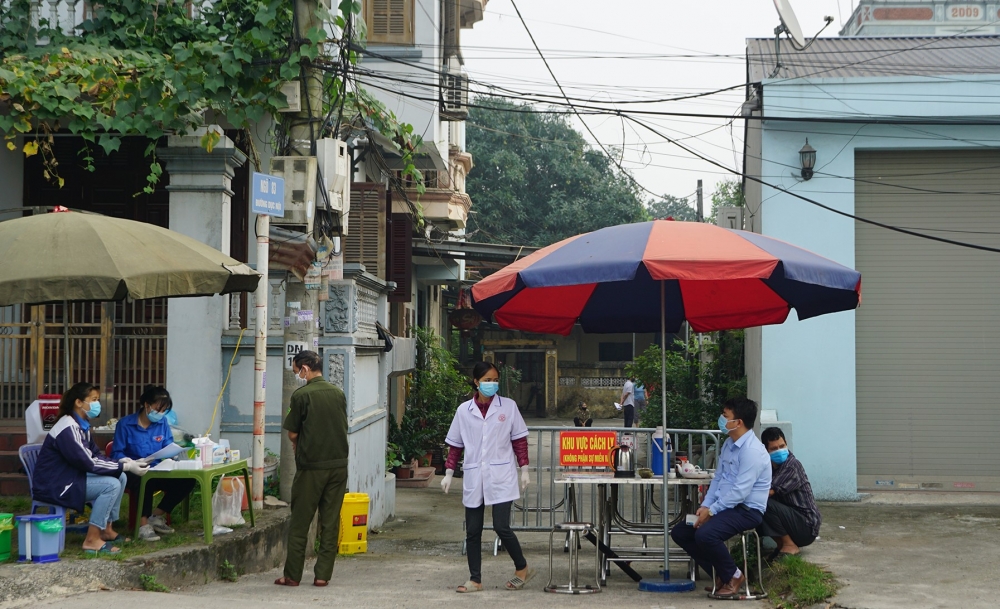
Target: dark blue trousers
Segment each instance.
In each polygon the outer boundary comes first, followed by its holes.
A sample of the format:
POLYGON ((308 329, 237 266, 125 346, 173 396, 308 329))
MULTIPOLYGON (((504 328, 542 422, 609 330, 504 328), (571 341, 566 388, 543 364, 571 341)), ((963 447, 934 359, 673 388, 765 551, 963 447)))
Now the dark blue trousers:
POLYGON ((697 529, 683 522, 676 525, 671 531, 672 540, 690 555, 702 569, 711 575, 713 566, 716 574, 722 582, 727 583, 733 578, 737 567, 729 552, 725 542, 730 538, 747 530, 756 528, 761 522, 763 517, 762 513, 741 504, 735 508, 724 510, 709 519, 697 529))

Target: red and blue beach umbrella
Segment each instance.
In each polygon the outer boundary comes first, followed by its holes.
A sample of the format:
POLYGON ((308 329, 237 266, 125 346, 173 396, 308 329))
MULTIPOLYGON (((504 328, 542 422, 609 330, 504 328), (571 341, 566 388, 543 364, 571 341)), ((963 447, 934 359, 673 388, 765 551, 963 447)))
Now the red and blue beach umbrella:
POLYGON ((678 331, 683 320, 701 332, 783 323, 793 307, 800 320, 834 312, 855 309, 860 303, 861 273, 793 245, 763 235, 701 223, 659 220, 650 222, 614 226, 570 238, 544 248, 482 280, 472 287, 473 305, 485 318, 495 320, 501 327, 534 332, 568 335, 576 322, 588 333, 678 331))
MULTIPOLYGON (((694 330, 701 332, 783 323, 793 307, 800 319, 856 308, 860 302, 861 276, 856 271, 788 243, 753 233, 694 222, 657 221, 611 227, 560 241, 510 265, 472 286, 473 306, 482 315, 509 329, 568 335, 577 322, 587 333, 659 332, 664 345, 666 332, 677 332, 686 319, 694 330)), ((670 592, 693 590, 693 580, 671 580, 669 543, 664 543, 663 582, 642 580, 640 590, 670 592)), ((663 427, 667 429, 667 401, 661 400, 663 427)), ((661 387, 666 387, 666 361, 661 362, 661 387)), ((668 485, 662 484, 663 506, 669 505, 668 485)), ((669 534, 669 519, 664 519, 664 541, 669 534)), ((667 471, 667 452, 662 451, 663 467, 667 471)))

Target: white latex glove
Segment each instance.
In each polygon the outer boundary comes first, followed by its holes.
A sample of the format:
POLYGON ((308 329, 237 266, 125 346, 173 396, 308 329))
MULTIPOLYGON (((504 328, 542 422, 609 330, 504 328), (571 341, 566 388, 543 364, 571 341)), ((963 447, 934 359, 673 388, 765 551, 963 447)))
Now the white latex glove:
POLYGON ((441 482, 441 487, 445 494, 448 494, 452 481, 454 470, 452 469, 446 469, 446 472, 441 482))
POLYGON ((123 469, 125 472, 129 472, 139 476, 144 476, 149 470, 149 466, 148 464, 130 460, 129 462, 123 464, 123 469))
POLYGON ((124 464, 128 463, 132 461, 132 459, 127 457, 124 457, 118 460, 119 463, 124 464))
POLYGON ((520 485, 522 493, 524 492, 529 484, 530 480, 529 465, 525 465, 521 467, 520 485))

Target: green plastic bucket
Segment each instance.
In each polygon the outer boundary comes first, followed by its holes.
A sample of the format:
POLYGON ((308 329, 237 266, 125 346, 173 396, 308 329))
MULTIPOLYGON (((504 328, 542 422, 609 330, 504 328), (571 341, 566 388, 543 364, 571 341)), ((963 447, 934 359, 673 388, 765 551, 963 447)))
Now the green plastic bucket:
POLYGON ((13 528, 13 514, 5 513, 0 513, 0 562, 8 560, 10 556, 11 548, 11 532, 13 528))

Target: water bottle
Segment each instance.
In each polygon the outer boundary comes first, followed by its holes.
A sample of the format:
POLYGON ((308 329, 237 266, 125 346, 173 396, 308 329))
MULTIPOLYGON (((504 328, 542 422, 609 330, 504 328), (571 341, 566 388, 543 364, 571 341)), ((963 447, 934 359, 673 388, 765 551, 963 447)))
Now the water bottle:
MULTIPOLYGON (((652 469, 654 476, 663 476, 664 472, 663 465, 663 458, 664 432, 662 426, 657 426, 652 436, 652 451, 650 469, 652 469)), ((671 440, 669 436, 666 437, 667 463, 668 472, 672 467, 672 451, 671 440)))

